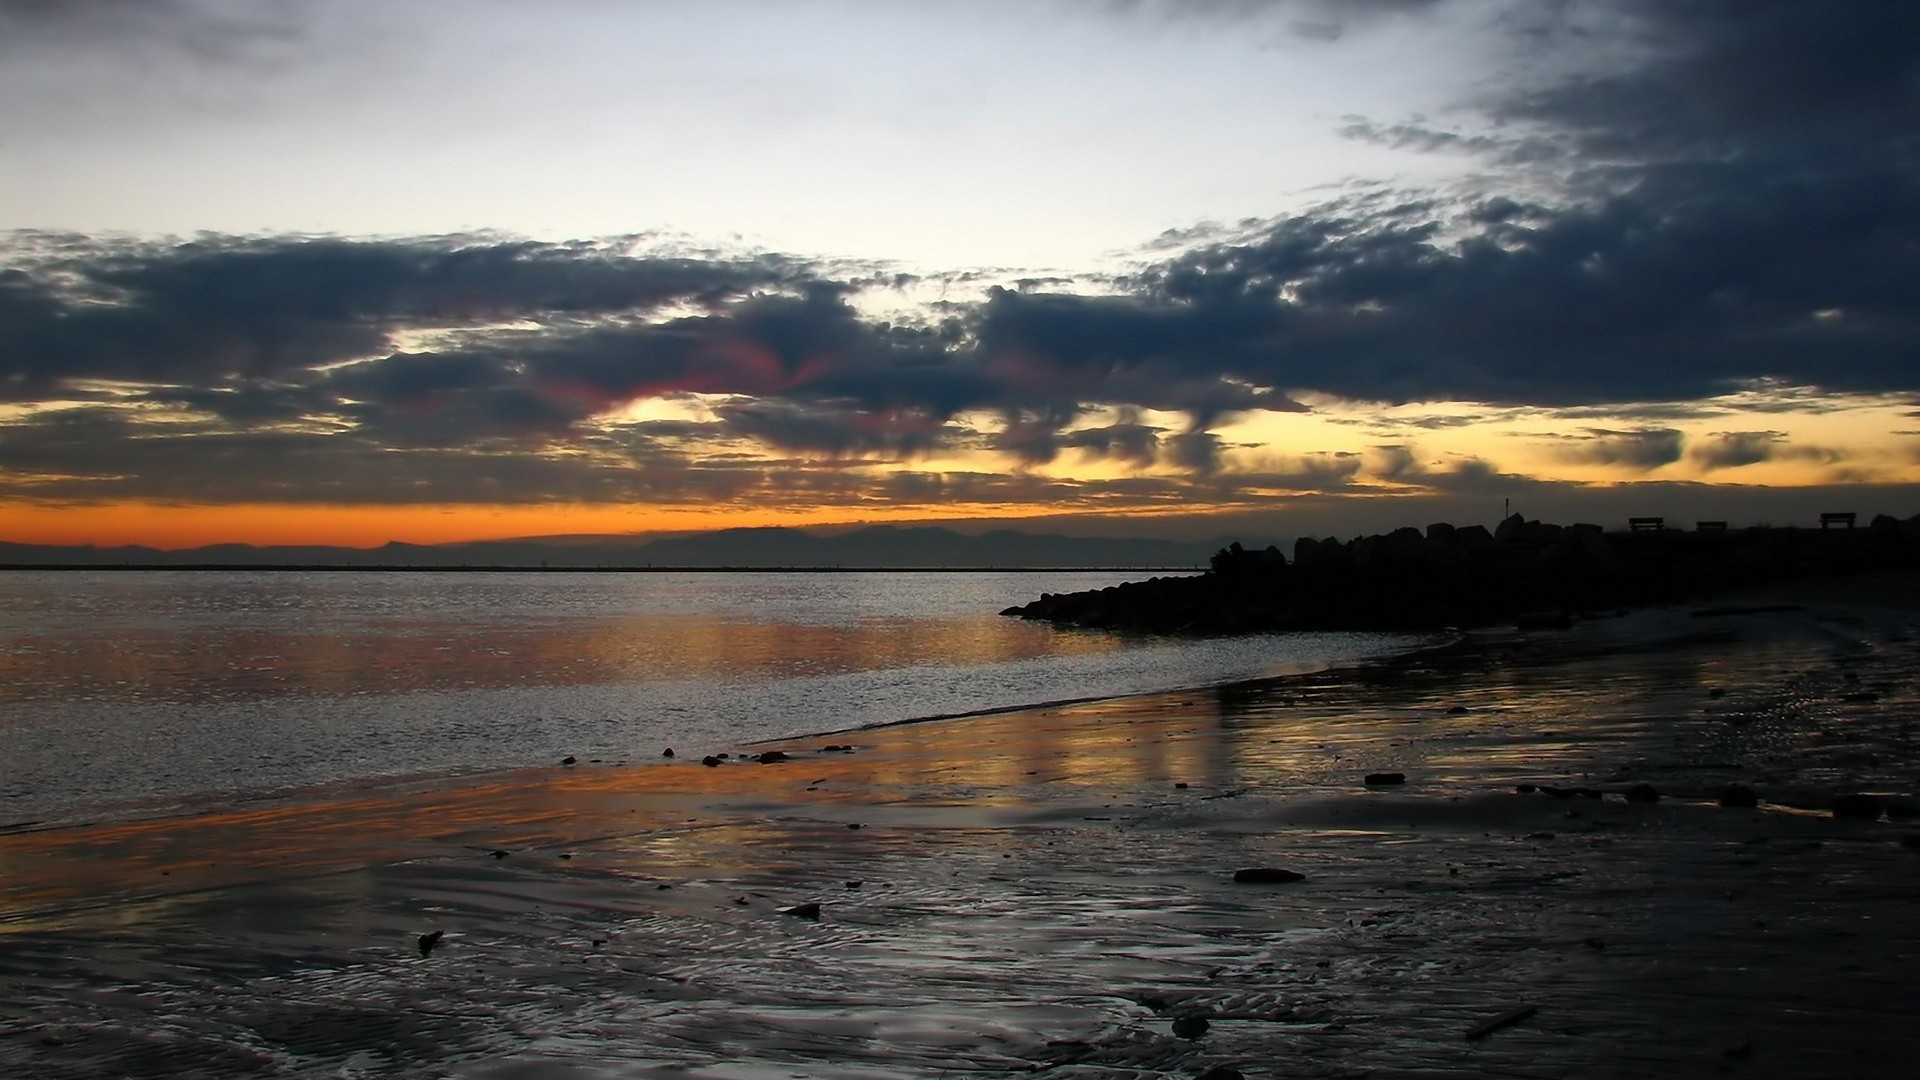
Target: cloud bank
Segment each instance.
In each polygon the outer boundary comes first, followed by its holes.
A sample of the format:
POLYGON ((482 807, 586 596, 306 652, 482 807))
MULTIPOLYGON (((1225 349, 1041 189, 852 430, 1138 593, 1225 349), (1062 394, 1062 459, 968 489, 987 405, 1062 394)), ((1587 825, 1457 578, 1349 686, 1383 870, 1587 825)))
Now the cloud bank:
MULTIPOLYGON (((878 299, 969 279, 929 281, 793 255, 675 248, 640 238, 557 244, 476 235, 399 238, 206 237, 170 243, 33 232, 11 236, 0 284, 0 494, 16 498, 403 503, 774 499, 1158 506, 1299 490, 1344 491, 1359 479, 1452 493, 1524 484, 1483 459, 1432 467, 1402 445, 1359 457, 1237 454, 1219 432, 1238 417, 1307 412, 1307 401, 1465 403, 1560 412, 1662 409, 1769 386, 1803 396, 1920 394, 1920 7, 1907 2, 1613 2, 1496 9, 1518 75, 1453 130, 1407 117, 1351 121, 1350 136, 1483 156, 1491 171, 1470 190, 1352 189, 1302 213, 1165 237, 1126 275, 1030 281, 904 312, 878 299), (1081 481, 1030 474, 1054 462, 1091 467, 1081 481), (941 460, 999 461, 1000 469, 916 466, 941 460)), ((1644 473, 1685 460, 1723 471, 1783 456, 1777 432, 1729 431, 1686 450, 1675 428, 1592 429, 1560 446, 1567 459, 1644 473)), ((1408 1, 1368 6, 1212 4, 1212 16, 1245 18, 1274 6, 1312 38, 1438 6, 1408 1)), ((106 32, 61 4, 0 5, 0 23, 48 36, 106 32)), ((192 33, 245 36, 259 27, 201 19, 192 33)))

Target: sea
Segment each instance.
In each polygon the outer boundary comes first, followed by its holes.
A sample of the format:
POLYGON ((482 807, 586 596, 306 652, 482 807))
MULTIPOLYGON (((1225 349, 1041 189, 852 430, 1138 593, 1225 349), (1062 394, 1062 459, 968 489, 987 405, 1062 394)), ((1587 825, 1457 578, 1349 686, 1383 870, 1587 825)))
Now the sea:
POLYGON ((1383 659, 1426 643, 1403 635, 1320 633, 1181 640, 1052 627, 997 614, 1042 594, 1096 588, 1152 575, 1109 571, 883 572, 671 572, 53 571, 0 571, 0 828, 209 810, 336 785, 466 774, 579 760, 629 762, 742 750, 767 739, 852 732, 876 725, 1283 676, 1383 659))

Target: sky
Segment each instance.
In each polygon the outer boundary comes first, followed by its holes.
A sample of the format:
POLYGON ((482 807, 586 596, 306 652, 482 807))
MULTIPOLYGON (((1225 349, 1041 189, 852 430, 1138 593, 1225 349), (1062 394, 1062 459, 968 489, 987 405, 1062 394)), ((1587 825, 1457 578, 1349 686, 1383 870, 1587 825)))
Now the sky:
POLYGON ((1233 528, 1295 536, 1526 515, 1620 526, 1626 515, 1807 525, 1823 510, 1920 514, 1920 4, 1869 0, 692 0, 0 0, 0 541, 179 547, 216 542, 353 544, 937 519, 1198 538, 1233 528))

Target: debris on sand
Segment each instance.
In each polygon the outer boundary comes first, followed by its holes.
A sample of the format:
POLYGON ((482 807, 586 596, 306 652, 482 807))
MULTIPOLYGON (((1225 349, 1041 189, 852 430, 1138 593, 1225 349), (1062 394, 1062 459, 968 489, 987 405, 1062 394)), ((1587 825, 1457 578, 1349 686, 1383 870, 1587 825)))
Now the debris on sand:
POLYGON ((1522 1005, 1508 1010, 1473 1025, 1463 1034, 1466 1040, 1479 1040, 1501 1029, 1531 1017, 1539 1010, 1536 1005, 1522 1005))
POLYGON ((1270 867, 1239 868, 1234 874, 1233 879, 1236 883, 1248 884, 1287 883, 1305 880, 1304 874, 1284 868, 1270 867))
POLYGON ((1205 1017, 1187 1015, 1178 1017, 1173 1020, 1171 1029, 1173 1034, 1177 1037, 1185 1039, 1196 1039, 1205 1034, 1210 1028, 1210 1023, 1205 1017))

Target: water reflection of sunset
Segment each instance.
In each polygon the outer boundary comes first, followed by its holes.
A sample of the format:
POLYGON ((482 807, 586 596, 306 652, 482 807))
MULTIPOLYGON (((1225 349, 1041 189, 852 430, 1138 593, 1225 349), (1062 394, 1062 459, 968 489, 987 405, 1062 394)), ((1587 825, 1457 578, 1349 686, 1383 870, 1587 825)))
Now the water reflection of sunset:
POLYGON ((41 698, 182 701, 322 695, 377 695, 465 688, 584 685, 763 674, 785 676, 880 670, 928 662, 964 666, 1026 660, 1038 654, 1082 655, 1119 649, 1123 643, 1099 635, 1064 635, 1036 624, 979 618, 878 620, 851 626, 778 624, 644 614, 555 621, 532 632, 525 626, 397 619, 323 632, 207 625, 188 631, 119 627, 109 634, 86 633, 36 638, 33 649, 0 654, 0 702, 41 698))

